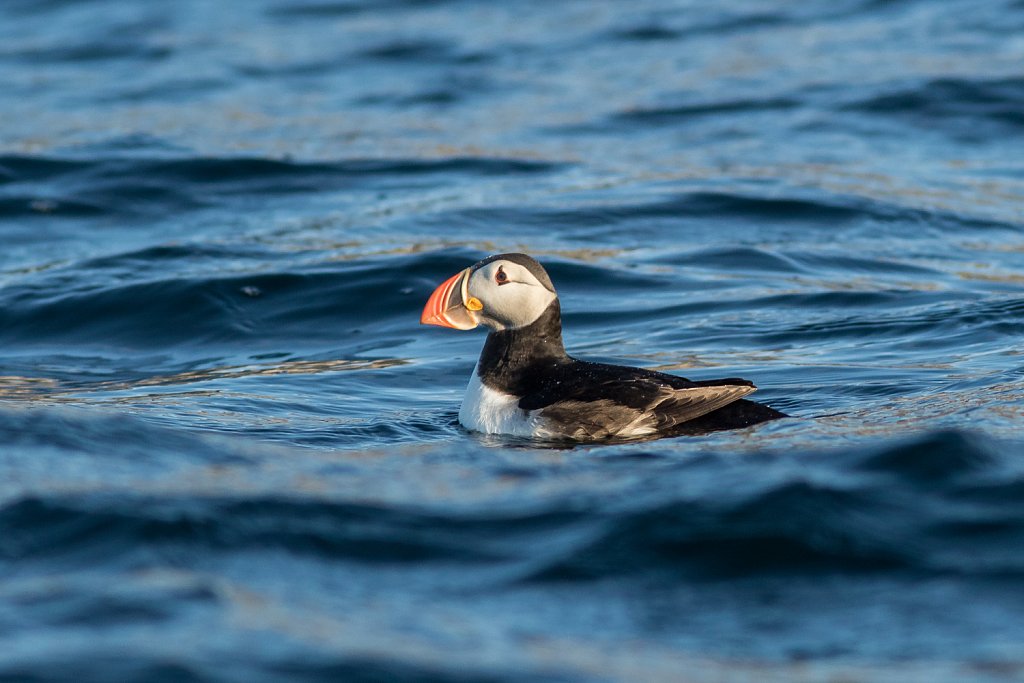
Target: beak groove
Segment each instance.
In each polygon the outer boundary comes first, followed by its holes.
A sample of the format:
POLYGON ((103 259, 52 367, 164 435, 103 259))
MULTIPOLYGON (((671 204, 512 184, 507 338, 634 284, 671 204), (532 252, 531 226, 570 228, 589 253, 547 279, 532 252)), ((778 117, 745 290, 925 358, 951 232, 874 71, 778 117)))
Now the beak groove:
POLYGON ((434 325, 462 330, 472 329, 477 326, 477 321, 471 312, 466 308, 465 303, 467 299, 470 269, 468 268, 454 275, 436 288, 425 304, 420 320, 421 324, 434 325))

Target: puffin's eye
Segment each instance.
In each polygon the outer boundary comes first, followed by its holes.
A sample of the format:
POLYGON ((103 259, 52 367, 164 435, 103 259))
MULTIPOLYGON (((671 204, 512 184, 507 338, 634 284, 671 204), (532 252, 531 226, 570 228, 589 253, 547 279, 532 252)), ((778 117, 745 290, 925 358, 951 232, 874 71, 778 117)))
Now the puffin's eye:
POLYGON ((509 281, 508 277, 501 267, 499 267, 495 275, 495 281, 500 285, 508 283, 509 281))

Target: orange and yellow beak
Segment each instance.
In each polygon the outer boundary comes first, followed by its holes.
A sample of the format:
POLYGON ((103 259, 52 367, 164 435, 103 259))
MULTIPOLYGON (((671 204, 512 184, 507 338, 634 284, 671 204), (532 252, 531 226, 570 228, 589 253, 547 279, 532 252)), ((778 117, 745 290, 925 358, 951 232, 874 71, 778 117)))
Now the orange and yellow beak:
POLYGON ((422 313, 420 323, 434 325, 463 330, 475 329, 479 321, 476 314, 482 307, 478 299, 468 294, 468 283, 472 268, 467 268, 453 276, 436 288, 427 301, 422 313))

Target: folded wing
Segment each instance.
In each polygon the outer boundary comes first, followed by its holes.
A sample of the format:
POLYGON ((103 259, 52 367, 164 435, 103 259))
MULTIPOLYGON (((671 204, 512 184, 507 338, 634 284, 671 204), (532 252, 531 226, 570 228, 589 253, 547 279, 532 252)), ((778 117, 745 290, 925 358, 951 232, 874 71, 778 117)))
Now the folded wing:
POLYGON ((608 383, 603 396, 567 396, 542 408, 539 415, 557 430, 559 425, 571 426, 570 430, 552 432, 551 436, 566 436, 577 439, 632 438, 657 433, 670 432, 676 426, 698 418, 751 394, 757 389, 750 384, 704 384, 679 388, 666 385, 647 376, 626 381, 616 392, 613 381, 608 383))

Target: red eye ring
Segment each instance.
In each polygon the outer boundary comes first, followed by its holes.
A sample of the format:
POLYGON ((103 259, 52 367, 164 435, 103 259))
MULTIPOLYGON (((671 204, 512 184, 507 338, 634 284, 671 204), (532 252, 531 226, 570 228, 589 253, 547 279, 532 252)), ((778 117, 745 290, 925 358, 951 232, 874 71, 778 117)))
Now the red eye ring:
POLYGON ((495 280, 499 286, 509 282, 508 276, 500 266, 495 275, 495 280))

